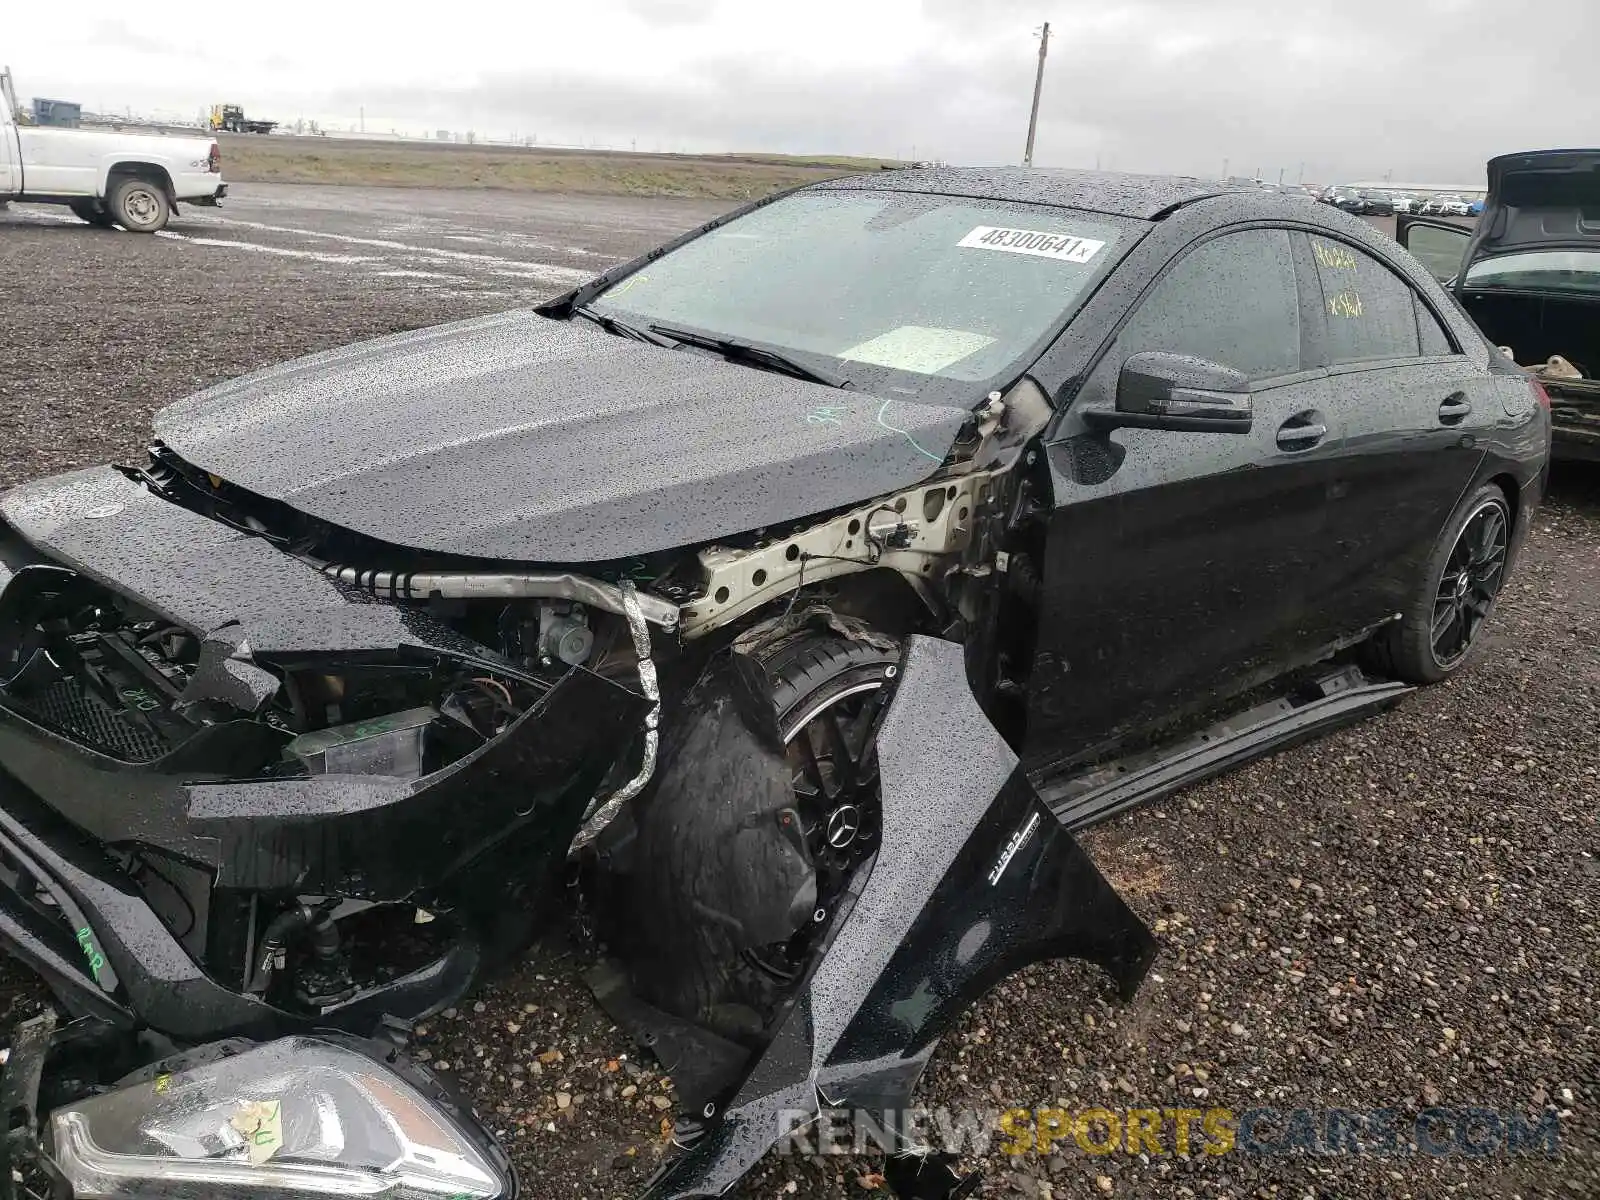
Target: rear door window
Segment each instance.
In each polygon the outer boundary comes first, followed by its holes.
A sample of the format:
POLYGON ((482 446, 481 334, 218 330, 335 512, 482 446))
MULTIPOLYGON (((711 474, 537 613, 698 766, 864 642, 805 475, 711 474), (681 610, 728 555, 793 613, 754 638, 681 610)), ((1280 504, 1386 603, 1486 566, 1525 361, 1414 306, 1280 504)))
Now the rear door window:
POLYGON ((1418 297, 1416 301, 1417 322, 1420 339, 1420 351, 1423 356, 1437 356, 1452 355, 1457 352, 1447 332, 1425 303, 1418 297))
POLYGON ((1214 238, 1190 252, 1162 279, 1125 326, 1117 345, 1118 362, 1141 351, 1160 351, 1197 357, 1239 369, 1255 380, 1296 373, 1302 369, 1301 338, 1295 271, 1288 232, 1275 229, 1254 229, 1214 238))
POLYGON ((1345 242, 1314 235, 1309 236, 1325 317, 1328 366, 1416 357, 1421 353, 1415 297, 1412 287, 1378 260, 1345 242))

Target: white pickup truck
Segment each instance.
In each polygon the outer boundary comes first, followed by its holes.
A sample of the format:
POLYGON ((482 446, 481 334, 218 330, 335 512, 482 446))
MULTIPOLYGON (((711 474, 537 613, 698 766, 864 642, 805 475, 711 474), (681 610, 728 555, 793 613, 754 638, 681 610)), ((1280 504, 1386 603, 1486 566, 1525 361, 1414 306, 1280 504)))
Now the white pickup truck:
POLYGON ((118 225, 131 232, 154 233, 165 226, 179 201, 213 206, 226 195, 217 143, 213 138, 121 133, 109 130, 22 125, 9 69, 0 72, 0 204, 8 200, 64 204, 86 222, 101 226, 118 225))

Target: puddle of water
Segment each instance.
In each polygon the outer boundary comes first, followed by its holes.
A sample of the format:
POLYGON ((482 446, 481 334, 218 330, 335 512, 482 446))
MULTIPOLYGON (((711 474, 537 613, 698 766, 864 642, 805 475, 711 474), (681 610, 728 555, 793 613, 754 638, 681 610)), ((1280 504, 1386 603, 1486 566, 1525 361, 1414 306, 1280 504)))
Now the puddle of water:
POLYGON ((433 271, 409 269, 387 269, 374 272, 378 277, 442 281, 454 283, 470 283, 469 279, 460 275, 433 271))
POLYGON ((346 264, 380 261, 372 256, 352 255, 300 250, 227 239, 203 237, 164 230, 156 233, 157 237, 185 242, 196 245, 228 248, 269 255, 307 260, 330 264, 346 264))
POLYGON ((430 248, 390 239, 365 237, 328 231, 310 230, 228 218, 217 218, 220 224, 265 232, 282 233, 300 237, 327 239, 345 244, 398 251, 428 259, 441 259, 488 264, 494 266, 520 267, 527 273, 555 282, 579 283, 592 277, 592 272, 545 263, 521 263, 498 255, 443 248, 430 248))

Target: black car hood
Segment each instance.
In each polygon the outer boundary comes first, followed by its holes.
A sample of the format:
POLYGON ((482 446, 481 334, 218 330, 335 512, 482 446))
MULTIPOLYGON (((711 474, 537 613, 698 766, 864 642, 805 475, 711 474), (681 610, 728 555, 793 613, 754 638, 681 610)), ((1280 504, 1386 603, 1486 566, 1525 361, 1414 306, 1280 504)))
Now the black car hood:
POLYGON ((401 334, 282 364, 207 390, 161 411, 155 419, 155 435, 183 459, 238 486, 382 542, 424 551, 530 562, 592 563, 700 543, 863 501, 919 482, 942 463, 967 415, 959 409, 842 391, 686 350, 665 349, 613 336, 586 324, 515 312, 401 334))

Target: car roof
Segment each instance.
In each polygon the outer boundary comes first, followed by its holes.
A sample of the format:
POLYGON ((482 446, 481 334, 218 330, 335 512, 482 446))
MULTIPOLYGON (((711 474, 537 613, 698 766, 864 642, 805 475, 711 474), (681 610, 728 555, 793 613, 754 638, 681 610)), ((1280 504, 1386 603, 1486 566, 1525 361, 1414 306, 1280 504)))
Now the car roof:
POLYGON ((1036 168, 964 168, 938 167, 881 171, 877 174, 849 176, 813 185, 813 190, 883 190, 1040 204, 1146 220, 1156 220, 1182 205, 1217 195, 1258 192, 1254 185, 1234 185, 1188 177, 1144 175, 1092 171, 1036 168))

